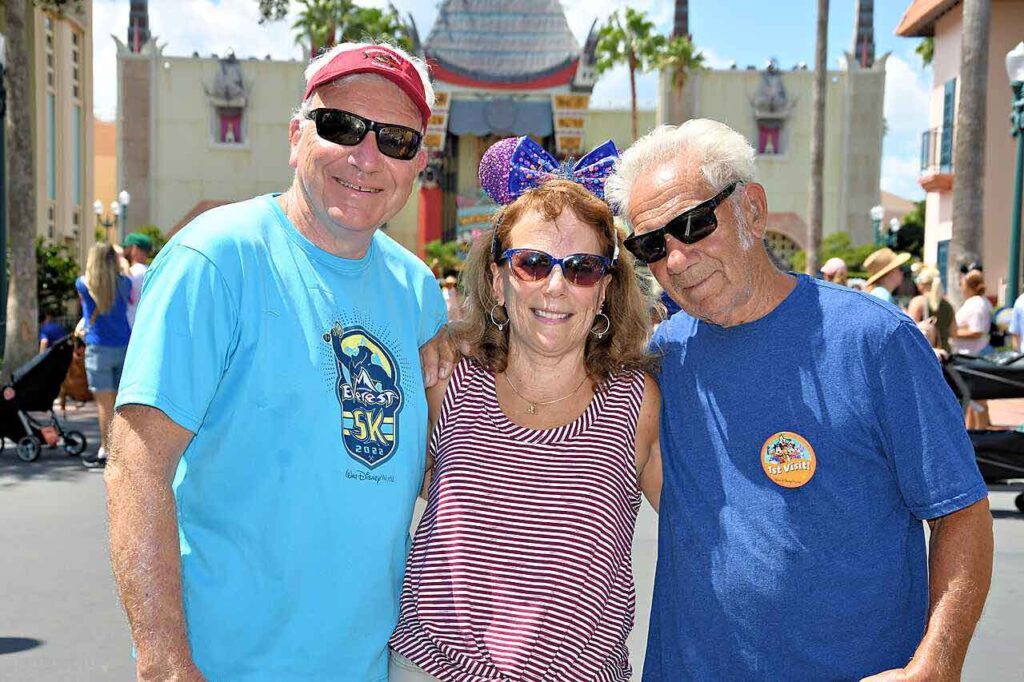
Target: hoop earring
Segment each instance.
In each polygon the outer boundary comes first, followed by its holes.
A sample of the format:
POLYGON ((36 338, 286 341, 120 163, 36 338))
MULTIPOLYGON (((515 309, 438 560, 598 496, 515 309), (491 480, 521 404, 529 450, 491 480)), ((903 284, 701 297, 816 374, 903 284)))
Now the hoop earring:
POLYGON ((500 307, 504 308, 503 304, 497 303, 490 309, 489 317, 492 323, 499 331, 503 331, 505 327, 509 321, 508 316, 506 310, 506 321, 499 323, 496 319, 494 313, 496 309, 500 307))
POLYGON ((597 339, 601 339, 610 331, 611 325, 610 318, 602 311, 595 316, 595 320, 599 317, 603 317, 606 324, 605 329, 598 331, 592 328, 591 333, 595 335, 597 339))

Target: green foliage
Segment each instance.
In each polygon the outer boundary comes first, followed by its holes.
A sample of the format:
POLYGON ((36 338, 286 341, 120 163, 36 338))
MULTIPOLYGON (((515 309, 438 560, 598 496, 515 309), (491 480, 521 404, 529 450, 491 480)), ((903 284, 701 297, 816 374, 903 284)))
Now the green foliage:
POLYGON ((156 225, 150 224, 139 226, 135 231, 144 234, 149 237, 153 245, 153 250, 150 256, 151 259, 156 257, 156 256, 166 243, 167 240, 163 233, 156 225))
POLYGON ((623 63, 627 66, 630 81, 632 136, 635 141, 638 135, 638 123, 636 85, 636 72, 643 73, 655 67, 666 46, 666 38, 654 31, 654 25, 645 14, 627 7, 622 17, 617 10, 610 16, 608 22, 599 28, 595 51, 595 71, 598 76, 623 63))
POLYGON ((595 69, 598 76, 617 66, 625 63, 631 72, 645 72, 656 66, 656 60, 666 44, 666 38, 654 32, 654 23, 648 19, 646 14, 627 7, 624 12, 624 17, 617 11, 610 16, 607 23, 600 28, 595 49, 596 60, 595 69))
MULTIPOLYGON (((397 45, 408 51, 412 49, 409 27, 403 21, 395 8, 390 5, 387 9, 358 7, 352 0, 298 0, 298 13, 292 26, 297 44, 307 44, 313 56, 342 42, 354 41, 365 42, 386 42, 397 45)), ((263 17, 267 19, 271 16, 265 13, 263 17)), ((274 18, 278 18, 275 9, 274 18)))
POLYGON ((673 73, 674 86, 681 89, 684 85, 687 77, 693 72, 706 69, 704 54, 695 48, 693 44, 687 36, 671 37, 654 59, 654 66, 660 69, 670 69, 673 73))
POLYGON ((258 4, 261 17, 260 24, 270 21, 275 21, 283 19, 286 16, 289 9, 289 0, 258 0, 258 4))
POLYGON ((927 37, 922 39, 915 49, 915 52, 920 56, 923 66, 927 67, 932 63, 934 55, 934 37, 927 37))
POLYGON ((35 242, 37 263, 37 293, 39 310, 47 312, 56 317, 64 314, 67 302, 76 298, 75 281, 79 274, 80 268, 68 246, 44 242, 43 237, 38 237, 35 242))
POLYGON ((461 270, 465 247, 457 241, 444 242, 440 240, 434 240, 425 244, 424 249, 428 266, 437 273, 442 275, 451 271, 461 270))
MULTIPOLYGON (((847 263, 850 278, 864 277, 863 262, 877 247, 871 243, 853 247, 849 234, 845 232, 835 232, 823 238, 820 257, 822 263, 833 257, 839 257, 847 263)), ((804 271, 806 264, 806 252, 802 250, 796 252, 793 257, 791 263, 793 271, 800 272, 804 271)))
POLYGON ((924 236, 925 226, 925 201, 921 200, 915 204, 915 208, 905 215, 902 220, 900 229, 897 234, 895 250, 908 252, 919 259, 923 259, 924 236))

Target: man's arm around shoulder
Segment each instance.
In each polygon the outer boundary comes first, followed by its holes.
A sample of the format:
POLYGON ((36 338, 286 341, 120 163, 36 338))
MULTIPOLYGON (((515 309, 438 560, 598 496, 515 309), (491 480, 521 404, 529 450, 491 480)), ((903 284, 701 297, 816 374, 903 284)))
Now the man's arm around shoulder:
POLYGON ((112 562, 119 593, 128 617, 137 654, 137 675, 139 680, 185 680, 192 682, 204 679, 192 660, 182 604, 181 568, 175 501, 171 486, 178 463, 193 434, 177 424, 158 409, 140 405, 126 405, 119 410, 112 423, 112 448, 105 474, 112 562))

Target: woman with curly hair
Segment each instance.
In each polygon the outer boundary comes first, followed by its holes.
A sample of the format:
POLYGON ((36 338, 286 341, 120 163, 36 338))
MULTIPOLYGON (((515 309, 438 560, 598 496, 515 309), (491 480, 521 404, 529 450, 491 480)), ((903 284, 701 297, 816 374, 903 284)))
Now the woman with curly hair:
POLYGON ((662 484, 657 422, 661 397, 650 375, 648 308, 637 284, 631 257, 621 249, 611 210, 601 197, 600 172, 616 158, 610 142, 582 159, 574 180, 532 171, 544 151, 526 137, 496 143, 481 161, 481 183, 504 208, 496 217, 494 231, 474 244, 462 275, 466 315, 451 331, 464 356, 448 379, 428 391, 431 425, 425 486, 427 505, 410 553, 397 628, 391 640, 391 680, 628 680, 631 674, 625 641, 633 625, 635 599, 630 548, 642 491, 656 509, 662 484))

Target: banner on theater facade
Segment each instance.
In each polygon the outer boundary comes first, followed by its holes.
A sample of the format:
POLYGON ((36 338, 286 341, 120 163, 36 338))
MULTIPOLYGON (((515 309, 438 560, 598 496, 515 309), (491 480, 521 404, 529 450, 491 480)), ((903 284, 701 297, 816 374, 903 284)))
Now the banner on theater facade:
POLYGON ((583 154, 584 140, 584 132, 589 106, 589 95, 574 93, 557 93, 552 95, 552 104, 554 123, 556 147, 558 154, 578 157, 583 154))
POLYGON ((428 152, 440 152, 444 149, 451 98, 451 93, 447 91, 435 90, 435 101, 427 127, 423 143, 428 152))

